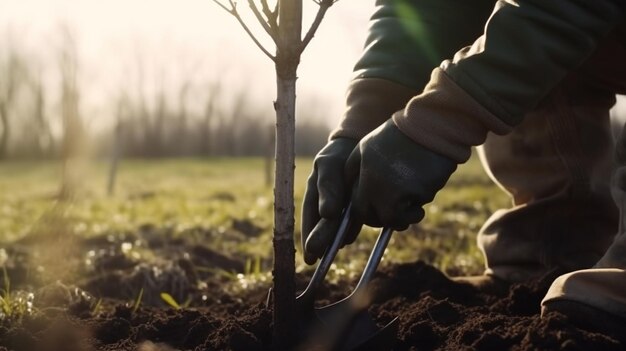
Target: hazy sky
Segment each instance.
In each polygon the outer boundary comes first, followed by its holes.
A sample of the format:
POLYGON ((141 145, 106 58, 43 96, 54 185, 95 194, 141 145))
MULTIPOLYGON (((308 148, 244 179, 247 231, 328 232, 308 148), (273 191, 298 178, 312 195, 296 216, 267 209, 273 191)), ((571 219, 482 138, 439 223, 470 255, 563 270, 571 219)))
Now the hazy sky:
MULTIPOLYGON (((114 108, 109 102, 120 92, 120 87, 132 90, 138 79, 138 66, 142 66, 147 89, 166 86, 175 104, 175 94, 184 79, 192 79, 197 83, 196 94, 190 98, 199 109, 205 97, 207 81, 221 81, 224 99, 237 100, 237 94, 245 93, 259 105, 260 115, 272 115, 271 102, 275 96, 273 67, 270 61, 256 48, 233 18, 209 0, 0 0, 0 47, 8 34, 41 62, 45 75, 56 70, 58 50, 61 45, 61 29, 65 26, 71 29, 76 39, 82 66, 80 78, 84 88, 83 113, 89 115, 96 125, 111 119, 114 108)), ((301 112, 309 110, 332 125, 336 124, 342 112, 345 88, 351 77, 352 66, 360 54, 366 33, 368 19, 374 6, 374 0, 342 0, 330 9, 318 33, 304 54, 299 72, 299 107, 301 112)), ((305 0, 305 23, 309 23, 317 8, 313 2, 305 0)), ((253 23, 246 0, 240 0, 240 11, 247 15, 248 22, 253 23)), ((253 27, 260 37, 264 37, 261 28, 253 27)))
MULTIPOLYGON (((271 101, 274 97, 274 75, 271 63, 252 43, 233 18, 208 0, 0 0, 0 35, 5 36, 8 31, 18 38, 18 43, 39 58, 45 71, 55 70, 55 58, 61 43, 61 28, 66 25, 75 35, 81 60, 81 83, 85 85, 86 94, 83 98, 87 112, 99 115, 110 115, 106 101, 119 92, 119 86, 128 88, 137 77, 138 61, 143 67, 147 85, 154 87, 159 82, 175 89, 186 76, 198 82, 221 80, 226 95, 245 92, 271 114, 271 101)), ((304 55, 299 73, 299 97, 302 107, 312 106, 321 111, 327 109, 324 118, 334 125, 341 114, 345 88, 351 76, 352 67, 361 50, 366 33, 367 22, 375 0, 341 0, 330 10, 318 33, 304 55)), ((312 1, 305 1, 305 20, 309 22, 317 7, 312 1)), ((241 12, 248 13, 247 1, 240 0, 241 12)), ((263 31, 255 27, 261 38, 263 31)), ((194 96, 200 101, 203 96, 194 96)))

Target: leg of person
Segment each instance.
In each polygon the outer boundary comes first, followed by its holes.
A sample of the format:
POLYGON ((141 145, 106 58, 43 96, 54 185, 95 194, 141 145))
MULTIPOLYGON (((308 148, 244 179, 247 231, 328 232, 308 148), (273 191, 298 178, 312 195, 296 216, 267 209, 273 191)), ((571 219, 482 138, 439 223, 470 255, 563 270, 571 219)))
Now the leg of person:
POLYGON ((592 266, 602 255, 610 244, 616 229, 617 211, 610 197, 609 183, 613 143, 610 130, 609 111, 614 102, 614 94, 603 90, 598 90, 573 77, 567 79, 510 134, 505 136, 490 135, 479 151, 482 162, 492 179, 511 195, 514 207, 497 211, 485 223, 478 236, 478 243, 486 259, 486 275, 465 280, 479 287, 494 281, 517 282, 540 277, 550 272, 567 272, 592 266))
POLYGON ((626 125, 618 141, 616 151, 616 159, 618 166, 613 176, 611 193, 620 211, 619 230, 612 245, 592 269, 584 269, 560 276, 551 286, 542 303, 542 314, 557 311, 567 315, 573 322, 581 326, 614 334, 620 336, 626 328, 626 125))
MULTIPOLYGON (((626 329, 626 125, 616 143, 615 154, 616 167, 611 182, 611 193, 619 211, 617 235, 609 248, 593 268, 580 270, 560 276, 553 283, 542 302, 542 315, 555 311, 563 313, 574 323, 580 326, 611 333, 619 339, 626 341, 624 333, 626 329)), ((622 94, 626 94, 626 66, 622 65, 626 57, 626 22, 606 38, 605 42, 580 70, 580 74, 585 75, 588 81, 593 81, 595 85, 622 94)), ((597 233, 589 232, 595 237, 597 233)))

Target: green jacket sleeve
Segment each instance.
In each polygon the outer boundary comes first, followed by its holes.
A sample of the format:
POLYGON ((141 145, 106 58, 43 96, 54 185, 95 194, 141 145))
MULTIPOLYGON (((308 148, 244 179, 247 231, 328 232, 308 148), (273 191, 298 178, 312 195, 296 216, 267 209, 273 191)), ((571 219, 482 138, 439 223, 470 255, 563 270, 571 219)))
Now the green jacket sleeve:
POLYGON ((486 27, 485 33, 470 46, 459 51, 452 60, 444 62, 441 67, 434 70, 431 79, 422 93, 410 100, 404 109, 394 114, 393 119, 397 126, 415 142, 459 162, 464 162, 470 156, 471 146, 483 143, 488 133, 506 134, 568 75, 582 65, 593 53, 603 39, 617 26, 623 23, 626 2, 622 0, 511 0, 499 2, 486 27))
POLYGON ((611 30, 624 20, 625 0, 520 0, 518 1, 500 1, 488 22, 485 32, 473 45, 458 52, 452 61, 444 62, 442 68, 451 79, 489 111, 510 125, 517 125, 525 114, 531 110, 570 72, 578 67, 591 55, 598 44, 611 30))
POLYGON ((389 119, 392 114, 405 106, 409 99, 421 92, 428 81, 431 70, 462 47, 469 45, 482 34, 485 23, 494 6, 495 0, 377 0, 376 9, 371 18, 369 32, 363 54, 355 66, 355 77, 347 90, 346 109, 339 125, 331 134, 331 139, 341 137, 359 139, 389 119))
POLYGON ((495 0, 377 0, 376 9, 371 18, 369 32, 362 56, 355 66, 355 78, 378 78, 395 82, 420 92, 428 82, 432 69, 438 66, 442 61, 451 57, 461 48, 470 44, 483 33, 484 25, 494 8, 495 0))

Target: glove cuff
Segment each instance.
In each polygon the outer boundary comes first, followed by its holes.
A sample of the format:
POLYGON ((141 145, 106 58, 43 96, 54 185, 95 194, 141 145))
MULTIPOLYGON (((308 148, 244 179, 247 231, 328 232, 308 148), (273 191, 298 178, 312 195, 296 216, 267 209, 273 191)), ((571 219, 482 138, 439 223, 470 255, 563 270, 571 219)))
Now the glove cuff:
POLYGON ((480 145, 484 142, 489 131, 502 135, 509 133, 513 129, 481 105, 449 78, 443 70, 437 68, 433 72, 429 83, 422 94, 413 98, 404 109, 393 114, 393 120, 400 130, 415 142, 431 150, 460 163, 467 161, 471 154, 471 146, 480 145))
POLYGON ((340 137, 344 137, 359 140, 373 130, 388 120, 393 113, 404 107, 411 98, 419 93, 413 89, 385 79, 375 78, 362 78, 353 80, 347 91, 346 103, 347 107, 339 126, 330 135, 330 140, 340 137))

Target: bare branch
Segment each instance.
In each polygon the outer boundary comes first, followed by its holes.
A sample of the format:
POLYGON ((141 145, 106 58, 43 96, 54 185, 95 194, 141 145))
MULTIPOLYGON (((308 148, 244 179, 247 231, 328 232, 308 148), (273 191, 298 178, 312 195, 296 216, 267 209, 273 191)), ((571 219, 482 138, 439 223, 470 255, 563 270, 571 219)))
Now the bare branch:
MULTIPOLYGON (((264 13, 268 20, 268 22, 271 28, 278 28, 278 24, 277 19, 278 16, 277 7, 276 7, 274 11, 271 11, 268 4, 267 0, 261 0, 262 8, 263 13, 264 13)), ((276 4, 277 5, 278 5, 278 0, 276 4)))
POLYGON ((224 10, 232 15, 234 10, 234 7, 229 9, 229 8, 218 0, 213 0, 214 2, 224 10))
POLYGON ((238 13, 235 17, 239 23, 250 37, 254 42, 265 55, 265 56, 269 57, 271 61, 276 61, 276 57, 269 52, 259 41, 250 30, 246 24, 241 18, 238 13))
POLYGON ((276 59, 258 40, 250 30, 243 20, 241 18, 237 12, 236 18, 240 24, 253 41, 259 48, 263 53, 273 61, 276 59))
POLYGON ((327 11, 337 0, 312 0, 319 5, 319 8, 315 18, 301 43, 301 51, 305 51, 304 50, 310 42, 314 36, 320 25, 327 11))
POLYGON ((275 61, 275 56, 270 53, 259 41, 246 24, 241 17, 237 9, 236 3, 232 0, 229 0, 230 8, 225 5, 218 0, 212 0, 217 4, 223 9, 227 12, 234 16, 242 27, 252 40, 259 49, 268 57, 273 61, 275 61))
POLYGON ((248 3, 254 15, 260 24, 263 28, 270 36, 274 41, 275 42, 277 42, 276 34, 277 26, 276 27, 272 27, 268 21, 265 20, 259 10, 254 0, 248 0, 248 3))

